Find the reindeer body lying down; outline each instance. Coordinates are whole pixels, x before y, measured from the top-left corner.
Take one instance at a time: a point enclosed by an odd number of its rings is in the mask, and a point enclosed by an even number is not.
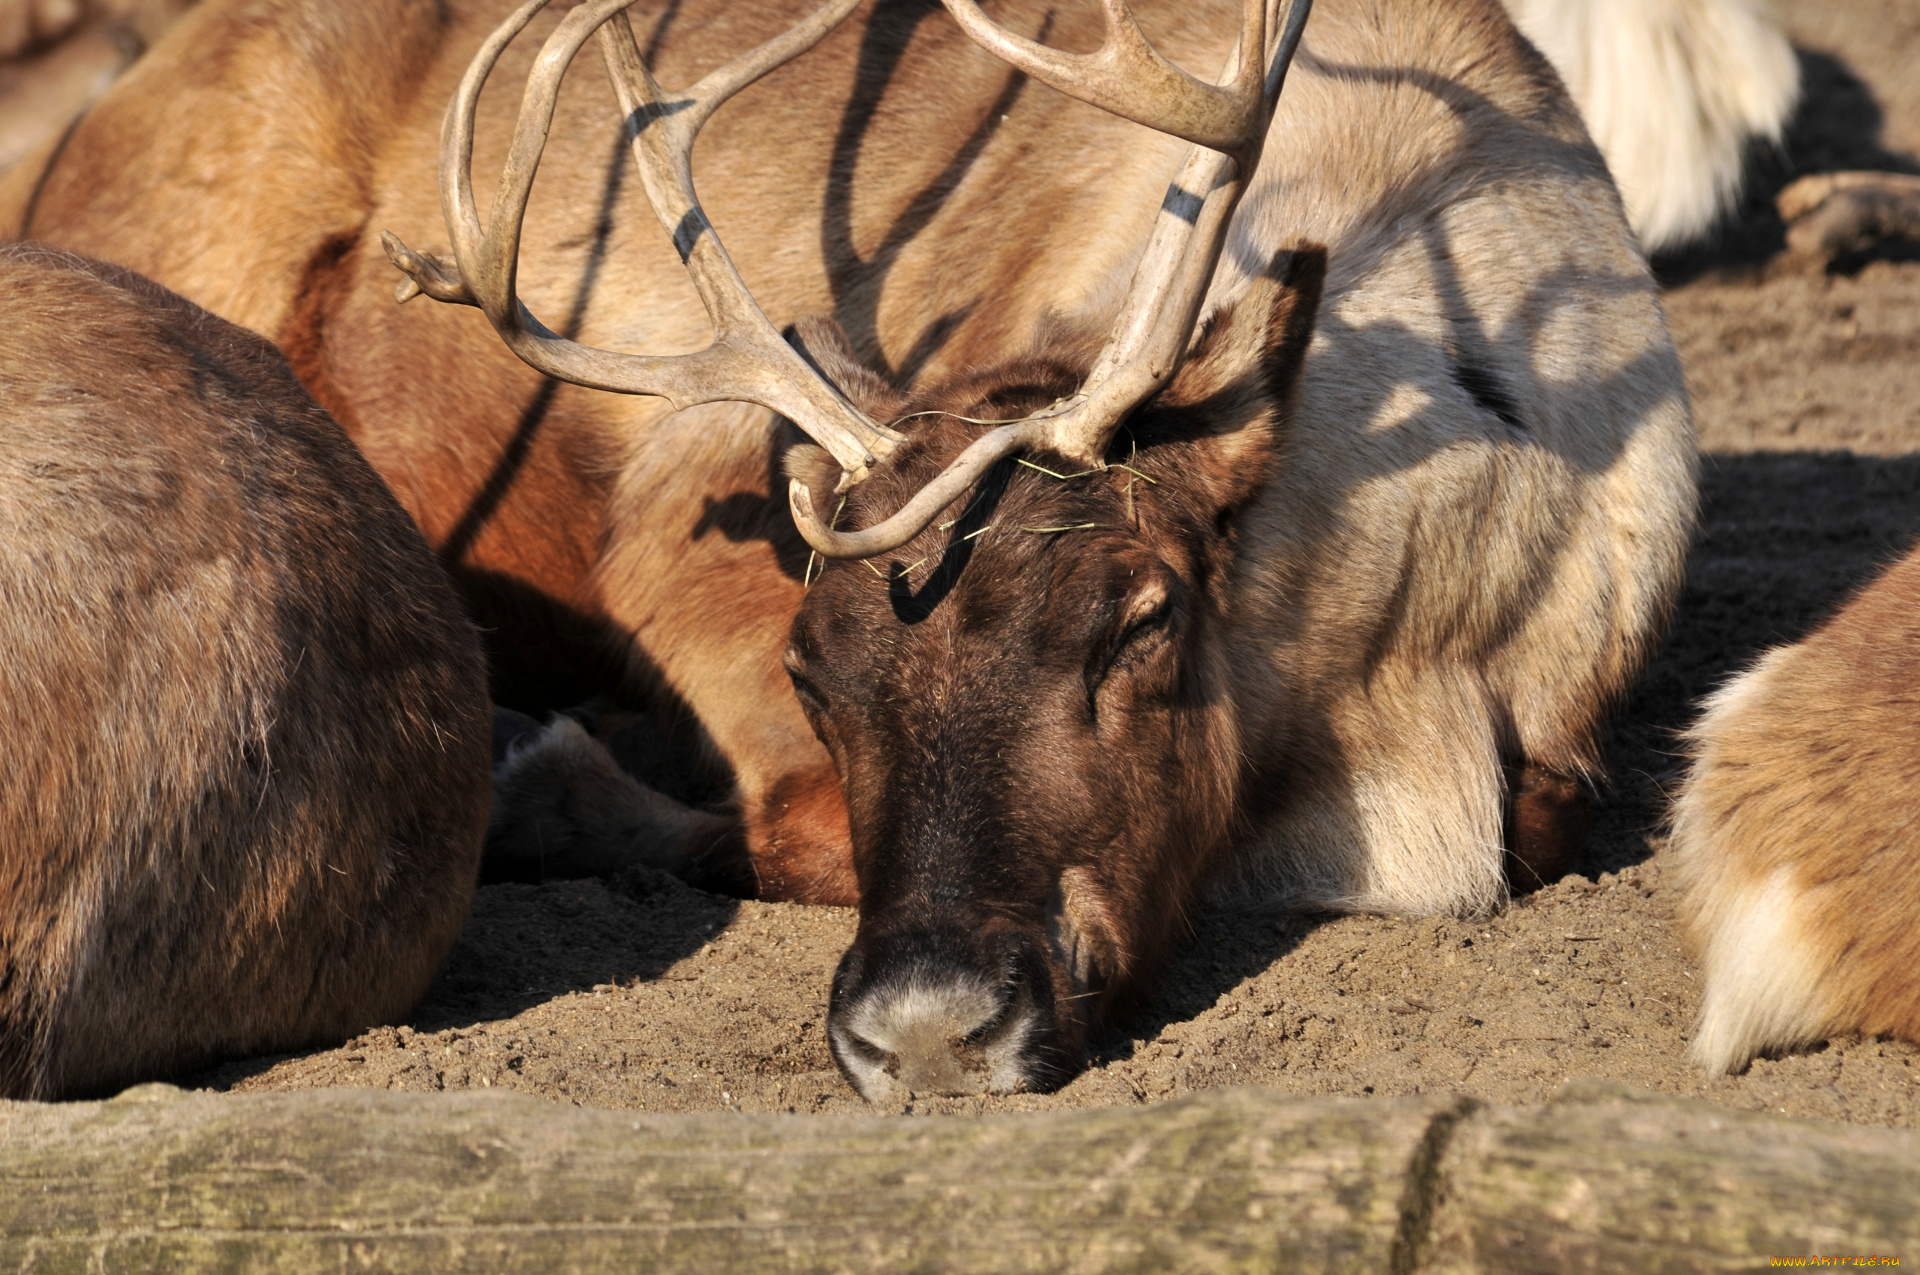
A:
[[[1073,1073],[1087,1028],[1151,975],[1208,883],[1250,872],[1301,905],[1474,914],[1504,897],[1503,848],[1550,852],[1597,761],[1595,730],[1663,627],[1691,525],[1693,448],[1685,392],[1649,274],[1601,161],[1552,72],[1491,2],[1326,0],[1314,16],[1213,271],[1199,275],[1197,345],[1092,456],[1035,442],[872,563],[813,561],[781,502],[790,470],[824,518],[836,511],[834,468],[761,407],[552,389],[469,310],[394,306],[378,229],[430,250],[448,241],[433,175],[445,102],[505,3],[205,3],[90,113],[31,197],[34,233],[128,261],[277,339],[461,574],[501,657],[501,695],[530,706],[541,677],[589,672],[611,633],[626,680],[732,788],[728,806],[700,812],[635,788],[622,851],[709,880],[735,873],[764,897],[860,904],[863,922],[834,996],[835,1049],[858,1087],[1047,1087]],[[706,209],[776,327],[819,314],[797,337],[836,388],[802,392],[899,439],[848,497],[837,536],[861,534],[993,426],[1075,392],[1124,306],[1150,232],[1200,212],[1166,193],[1185,146],[1011,75],[938,10],[867,9],[715,117],[694,158]],[[522,234],[520,295],[547,322],[594,347],[698,351],[711,330],[677,253],[619,158],[621,117],[604,75],[580,65],[566,78]],[[667,84],[684,84],[799,21],[810,6],[637,6],[636,43]],[[1143,11],[1145,33],[1170,60],[1210,75],[1235,38],[1234,6],[1214,0]],[[475,158],[499,163],[545,15],[507,53],[474,114]],[[1022,2],[995,11],[1001,23],[1067,49],[1101,43],[1097,11]],[[564,806],[535,742],[521,758],[546,788],[506,782],[524,828]],[[680,248],[697,266],[718,241],[682,216]],[[414,255],[435,296],[463,286]],[[7,179],[0,204],[24,215],[30,192]]]
[[[0,1097],[46,1099],[98,1092],[228,1055],[335,1041],[410,1011],[460,931],[473,885],[488,798],[489,728],[478,645],[450,587],[403,511],[267,343],[122,270],[30,247],[0,248],[0,717],[7,721],[7,765],[0,772]]]
[[[1746,153],[1755,141],[1778,144],[1798,91],[1798,68],[1791,48],[1762,4],[1747,0],[1504,0],[1513,20],[1557,68],[1622,189],[1630,222],[1650,253],[1677,248],[1706,231],[1737,199]],[[150,43],[193,0],[0,0],[0,76],[23,50],[38,54],[36,66],[15,65],[11,85],[0,79],[0,169],[59,131],[133,55]]]
[[[1788,1050],[1837,1033],[1887,1034],[1920,1041],[1920,727],[1920,551],[1888,570],[1804,641],[1770,652],[1714,696],[1692,734],[1695,763],[1675,805],[1670,846],[1681,880],[1680,915],[1704,972],[1703,1005],[1691,1052],[1714,1075],[1742,1069],[1756,1054]]]

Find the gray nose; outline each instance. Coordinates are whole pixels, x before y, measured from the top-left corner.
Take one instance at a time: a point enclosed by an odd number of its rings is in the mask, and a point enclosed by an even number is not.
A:
[[[975,978],[963,975],[944,979],[915,976],[881,982],[838,1007],[829,1022],[830,1043],[843,1072],[864,1097],[877,1102],[902,1100],[911,1094],[967,1095],[988,1092],[1012,1092],[1029,1088],[1023,1050],[1034,1024],[1032,1007],[1011,1003],[996,989]]]

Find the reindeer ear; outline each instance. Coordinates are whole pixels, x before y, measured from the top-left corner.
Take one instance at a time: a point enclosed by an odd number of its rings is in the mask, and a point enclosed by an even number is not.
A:
[[[878,422],[892,422],[904,409],[905,398],[860,359],[840,326],[830,317],[815,315],[801,318],[782,335],[827,381],[840,389],[868,418]],[[780,465],[788,477],[801,481],[811,492],[816,506],[833,507],[831,495],[840,483],[842,469],[825,449],[813,444],[790,422],[785,428],[789,441]]]
[[[1281,251],[1240,300],[1213,315],[1175,377],[1135,419],[1133,426],[1139,448],[1176,447],[1184,454],[1168,457],[1222,512],[1239,507],[1265,484],[1269,466],[1296,403],[1301,375],[1324,285],[1327,253],[1321,245],[1303,245]],[[1123,451],[1129,444],[1128,431],[1122,430],[1116,444]]]
[[[872,420],[884,423],[898,417],[906,398],[861,360],[841,327],[829,316],[813,315],[801,318],[784,334],[791,345],[820,373],[843,393]]]
[[[833,495],[841,479],[842,471],[838,463],[824,448],[805,441],[793,430],[794,438],[781,457],[780,468],[788,478],[798,480],[807,488],[816,508],[834,508],[837,499]]]

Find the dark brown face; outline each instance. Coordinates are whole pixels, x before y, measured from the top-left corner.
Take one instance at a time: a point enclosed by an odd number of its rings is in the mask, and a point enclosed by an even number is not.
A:
[[[1052,1090],[1079,1071],[1088,1029],[1154,966],[1228,844],[1235,817],[1238,753],[1222,611],[1237,509],[1265,478],[1276,414],[1269,365],[1257,358],[1232,384],[1201,384],[1198,401],[1153,404],[1135,415],[1110,458],[1131,466],[1075,476],[1056,456],[1004,462],[949,517],[904,549],[873,562],[830,563],[813,583],[794,625],[787,660],[795,691],[845,783],[860,896],[860,927],[834,978],[829,1041],[845,1075],[870,1100],[933,1092]],[[930,415],[882,473],[850,491],[840,526],[861,526],[886,516],[986,427]],[[1079,368],[1036,363],[942,389],[906,410],[940,409],[979,419],[1005,419],[1040,407],[1078,386]]]

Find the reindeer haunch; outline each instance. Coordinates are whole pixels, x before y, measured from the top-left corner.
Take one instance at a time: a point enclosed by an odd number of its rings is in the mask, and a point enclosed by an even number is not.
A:
[[[9,745],[0,776],[0,1097],[65,1098],[177,1072],[220,1056],[334,1042],[410,1011],[457,937],[474,884],[488,804],[489,720],[479,645],[446,578],[402,508],[269,344],[127,271],[32,247],[0,249],[0,568],[0,710]]]
[[[1741,1070],[1758,1054],[1793,1049],[1834,1033],[1890,1034],[1920,1039],[1920,807],[1920,551],[1889,569],[1803,642],[1771,651],[1712,698],[1693,733],[1694,766],[1675,803],[1671,848],[1683,891],[1679,912],[1703,969],[1703,1001],[1691,1053],[1711,1075]]]

